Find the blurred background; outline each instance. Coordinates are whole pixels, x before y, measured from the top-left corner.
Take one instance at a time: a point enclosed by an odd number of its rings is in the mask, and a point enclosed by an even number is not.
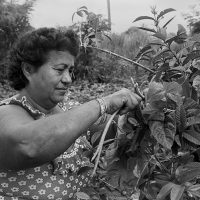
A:
[[[95,36],[98,40],[92,41],[98,48],[103,49],[132,60],[137,61],[138,52],[150,41],[152,41],[152,37],[149,32],[137,28],[137,26],[151,28],[156,25],[152,23],[152,20],[140,20],[133,22],[136,18],[143,16],[154,16],[155,12],[160,13],[165,10],[170,8],[174,11],[167,12],[160,20],[164,23],[173,18],[166,27],[166,31],[167,37],[175,35],[178,29],[178,24],[181,24],[187,31],[188,36],[193,34],[194,30],[198,32],[200,28],[200,0],[167,0],[107,0],[20,0],[0,0],[0,99],[10,96],[14,93],[7,83],[6,79],[7,55],[9,50],[20,35],[29,30],[41,27],[55,27],[64,30],[72,27],[77,33],[81,33],[82,40],[88,34],[91,29],[96,31]],[[70,91],[73,93],[77,91],[77,95],[86,88],[91,94],[83,94],[87,96],[83,101],[96,95],[105,93],[105,90],[113,91],[125,86],[129,88],[130,80],[130,76],[134,78],[138,83],[142,83],[147,79],[147,75],[146,71],[130,63],[102,51],[98,51],[94,49],[91,49],[86,51],[82,51],[77,61],[74,79],[74,91]],[[147,67],[152,68],[151,63],[144,60],[141,64]],[[97,93],[92,93],[98,89]],[[80,23],[82,25],[80,31]]]

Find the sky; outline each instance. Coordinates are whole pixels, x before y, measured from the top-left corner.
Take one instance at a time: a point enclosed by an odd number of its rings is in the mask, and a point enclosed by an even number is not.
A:
[[[191,5],[197,5],[200,1],[198,0],[110,0],[111,16],[112,28],[112,32],[121,33],[127,30],[132,26],[138,26],[144,24],[151,28],[150,20],[144,20],[140,22],[132,23],[137,17],[146,15],[151,16],[151,7],[156,6],[159,12],[165,9],[169,8],[173,8],[177,11],[166,14],[165,21],[169,20],[171,17],[175,16],[175,19],[169,24],[167,32],[176,32],[179,23],[186,27],[186,23],[182,14],[188,11]],[[67,26],[72,25],[72,16],[75,11],[82,6],[85,6],[89,9],[87,10],[93,12],[96,14],[102,14],[104,18],[108,18],[107,11],[107,0],[36,0],[33,11],[30,16],[30,21],[32,26],[36,28],[42,27],[47,26],[45,27]],[[76,18],[75,17],[75,21],[80,19]]]

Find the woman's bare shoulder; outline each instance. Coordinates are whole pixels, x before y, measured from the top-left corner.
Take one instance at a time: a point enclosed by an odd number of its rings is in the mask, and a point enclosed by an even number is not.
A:
[[[34,120],[26,110],[19,106],[18,105],[8,104],[9,105],[4,105],[0,106],[0,130],[2,126],[14,126],[16,124],[22,124],[27,123]]]

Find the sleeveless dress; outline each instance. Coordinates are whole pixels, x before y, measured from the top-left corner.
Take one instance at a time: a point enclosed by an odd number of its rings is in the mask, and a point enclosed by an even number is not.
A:
[[[88,157],[84,156],[84,152],[92,150],[87,138],[89,134],[89,130],[84,136],[79,137],[71,147],[61,155],[53,161],[36,167],[23,170],[16,171],[10,170],[0,170],[0,200],[19,200],[23,199],[44,200],[51,199],[56,200],[73,199],[77,199],[75,193],[81,191],[81,188],[86,187],[90,183],[91,177],[91,170],[80,170],[83,169],[91,169],[93,166]],[[45,114],[35,109],[30,105],[25,96],[19,98],[19,94],[14,96],[1,102],[0,101],[0,106],[4,105],[13,104],[21,106],[36,120],[42,117],[46,117]],[[79,103],[72,102],[59,103],[59,105],[65,112],[75,106]]]

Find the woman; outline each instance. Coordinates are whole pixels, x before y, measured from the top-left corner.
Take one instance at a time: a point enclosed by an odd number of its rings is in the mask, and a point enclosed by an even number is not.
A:
[[[71,77],[75,59],[78,53],[78,42],[77,37],[72,31],[62,32],[53,28],[42,28],[27,33],[19,39],[10,53],[8,75],[12,87],[19,91],[17,95],[1,102],[0,111],[0,199],[11,199],[11,197],[18,199],[66,199],[75,198],[75,193],[88,184],[90,177],[90,173],[85,173],[81,174],[77,173],[81,167],[92,165],[87,157],[82,156],[82,150],[91,148],[86,139],[82,134],[96,122],[104,113],[112,114],[119,109],[119,114],[124,114],[133,109],[141,99],[140,97],[126,89],[122,90],[100,99],[94,100],[70,109],[71,105],[67,104],[64,100],[66,91],[72,81]]]

